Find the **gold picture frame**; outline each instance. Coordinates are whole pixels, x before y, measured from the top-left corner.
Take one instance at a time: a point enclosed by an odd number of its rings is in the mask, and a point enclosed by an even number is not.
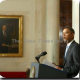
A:
[[[0,15],[0,57],[22,57],[23,53],[22,55],[23,48],[23,44],[22,46],[23,40],[22,39],[23,35],[22,37],[23,33],[22,35],[23,31],[23,16],[21,15]],[[4,37],[4,33],[6,33],[6,37]]]

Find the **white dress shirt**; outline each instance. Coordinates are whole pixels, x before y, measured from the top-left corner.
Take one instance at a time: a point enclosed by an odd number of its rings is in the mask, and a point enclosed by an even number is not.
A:
[[[67,51],[71,44],[74,40],[73,40],[67,44],[65,52],[65,58],[66,56]]]

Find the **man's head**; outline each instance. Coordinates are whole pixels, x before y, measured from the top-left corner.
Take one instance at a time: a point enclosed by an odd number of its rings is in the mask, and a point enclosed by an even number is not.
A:
[[[63,30],[63,38],[64,42],[67,42],[68,43],[74,39],[74,34],[75,34],[74,30],[70,27],[65,27]]]
[[[6,31],[6,25],[3,25],[2,28],[3,31]]]

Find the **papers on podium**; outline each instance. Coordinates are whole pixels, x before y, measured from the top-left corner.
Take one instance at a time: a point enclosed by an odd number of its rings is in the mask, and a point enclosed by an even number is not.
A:
[[[53,64],[45,59],[43,59],[45,60],[41,63],[52,67],[57,67],[55,66],[57,65]]]

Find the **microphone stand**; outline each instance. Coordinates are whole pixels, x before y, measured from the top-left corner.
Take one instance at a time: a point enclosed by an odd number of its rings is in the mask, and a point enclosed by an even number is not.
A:
[[[40,57],[35,57],[38,63],[40,63],[39,58]]]
[[[43,52],[39,55],[34,58],[36,59],[38,63],[40,63],[39,59],[41,58],[39,57],[46,55],[48,53],[45,51]]]

